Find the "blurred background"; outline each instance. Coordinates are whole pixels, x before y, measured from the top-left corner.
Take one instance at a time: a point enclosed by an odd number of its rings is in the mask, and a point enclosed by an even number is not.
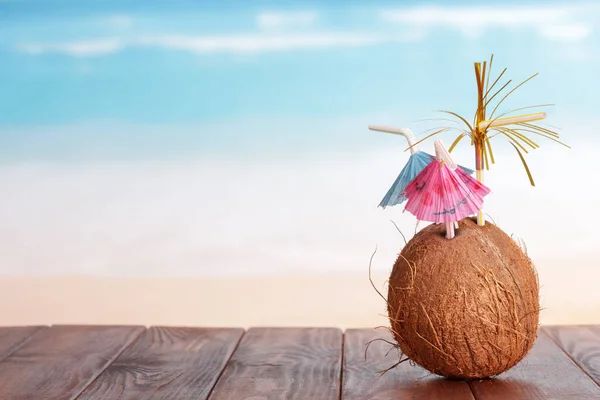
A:
[[[369,123],[411,128],[420,139],[428,129],[448,124],[436,110],[449,109],[472,118],[476,108],[476,87],[473,63],[494,57],[493,75],[508,67],[505,76],[518,83],[538,71],[539,75],[508,98],[502,111],[529,105],[552,103],[545,123],[557,129],[571,149],[540,138],[541,147],[526,156],[537,186],[531,187],[515,150],[501,138],[492,139],[497,160],[485,177],[492,190],[484,209],[503,230],[524,240],[540,275],[543,323],[600,323],[599,250],[600,238],[594,211],[600,203],[598,117],[600,84],[600,6],[593,2],[505,1],[480,2],[286,1],[152,1],[0,0],[0,325],[43,323],[120,323],[241,326],[260,325],[377,326],[385,323],[385,304],[368,283],[368,261],[377,246],[372,268],[375,285],[381,290],[404,241],[390,221],[394,221],[409,239],[417,229],[415,218],[398,207],[383,209],[376,207],[408,158],[404,138],[368,131]],[[459,163],[473,168],[473,150],[465,140],[453,154]],[[433,140],[427,140],[420,148],[433,153]],[[449,145],[455,136],[442,133],[441,138]]]

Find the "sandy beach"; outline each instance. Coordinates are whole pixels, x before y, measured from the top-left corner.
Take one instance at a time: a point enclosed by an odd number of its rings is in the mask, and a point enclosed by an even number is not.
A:
[[[58,324],[122,324],[200,326],[309,326],[374,327],[387,324],[384,302],[371,287],[366,274],[328,275],[232,278],[138,278],[71,276],[37,277],[0,277],[1,325]],[[600,302],[581,295],[579,299],[571,296],[569,303],[559,296],[547,295],[554,289],[551,280],[542,289],[542,303],[541,324],[577,324],[600,323]],[[373,277],[378,288],[384,288],[386,275],[380,274]]]

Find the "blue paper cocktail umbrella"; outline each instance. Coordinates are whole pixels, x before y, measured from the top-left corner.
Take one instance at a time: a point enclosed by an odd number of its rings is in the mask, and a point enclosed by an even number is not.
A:
[[[430,163],[434,160],[434,157],[428,153],[421,151],[416,147],[414,135],[410,129],[406,128],[397,128],[369,125],[370,130],[396,134],[405,136],[408,142],[411,154],[408,161],[386,194],[378,205],[383,208],[400,204],[407,200],[404,191],[410,182]],[[473,174],[474,170],[459,166],[461,168],[469,174]]]

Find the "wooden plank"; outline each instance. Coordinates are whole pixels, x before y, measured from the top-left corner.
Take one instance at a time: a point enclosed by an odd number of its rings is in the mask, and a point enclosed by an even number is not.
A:
[[[540,330],[537,340],[533,348],[523,361],[497,378],[470,382],[472,389],[478,400],[533,399],[568,399],[572,400],[600,398],[600,389],[587,374],[582,371],[554,342],[547,334]]]
[[[0,399],[20,400],[25,399],[72,399],[83,391],[89,383],[99,375],[144,329],[140,327],[78,326],[55,326],[39,332],[16,351],[0,363]]]
[[[389,344],[379,340],[371,343],[368,349],[367,358],[365,362],[365,347],[369,341],[381,338],[391,342],[392,338],[388,331],[381,329],[351,329],[346,331],[344,338],[344,360],[342,400],[384,399],[420,399],[443,400],[474,399],[469,386],[466,382],[449,380],[433,375],[421,367],[404,362],[383,375],[379,373],[399,362],[399,352]]]
[[[566,353],[600,386],[600,326],[583,325],[581,326],[552,326],[544,327],[544,331],[551,336]]]
[[[2,360],[14,352],[37,332],[44,328],[43,326],[27,326],[23,327],[0,327],[0,360]]]
[[[243,333],[243,329],[217,329],[153,327],[147,331],[133,344],[124,351],[84,392],[78,399],[128,400],[141,399],[156,399],[201,400],[206,399],[238,343]]]
[[[339,329],[329,328],[252,328],[246,333],[229,362],[209,399],[213,400],[266,399],[317,399],[322,400],[339,399],[342,347],[342,334]]]

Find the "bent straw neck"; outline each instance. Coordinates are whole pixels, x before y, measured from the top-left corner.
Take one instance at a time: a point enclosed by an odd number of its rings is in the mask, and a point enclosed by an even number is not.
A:
[[[385,126],[373,125],[369,125],[369,129],[373,131],[385,132],[386,133],[396,134],[404,136],[407,140],[411,154],[415,154],[419,149],[415,146],[415,139],[414,135],[410,129],[406,128],[396,128]]]
[[[399,130],[398,128],[398,133],[404,136],[407,140],[409,146],[409,150],[411,153],[411,155],[414,154],[419,151],[418,147],[416,146],[416,142],[415,137],[412,131],[408,128],[400,128]]]
[[[411,155],[416,153],[418,150],[417,145],[416,147],[415,142],[416,144],[414,136],[410,130],[408,130],[408,133],[405,133],[405,136],[409,145],[409,149],[411,153]]]

